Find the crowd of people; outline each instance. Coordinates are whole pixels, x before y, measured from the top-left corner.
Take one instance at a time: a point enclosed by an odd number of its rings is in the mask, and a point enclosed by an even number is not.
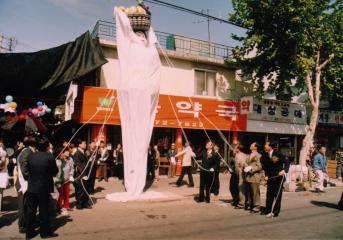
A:
[[[115,176],[122,181],[124,176],[123,166],[124,162],[123,148],[119,143],[114,150],[110,151],[104,141],[92,142],[87,145],[86,141],[79,139],[72,143],[64,142],[56,150],[46,137],[27,136],[23,141],[18,141],[10,160],[3,141],[0,141],[0,188],[5,189],[8,184],[7,173],[13,171],[14,185],[18,195],[19,231],[26,234],[27,238],[32,238],[35,234],[36,223],[40,223],[40,234],[42,238],[46,238],[56,236],[50,225],[50,219],[56,214],[67,215],[74,209],[70,207],[69,199],[72,185],[74,188],[76,209],[92,209],[92,200],[89,196],[95,193],[95,179],[108,181],[109,176]],[[243,145],[237,144],[232,152],[232,160],[226,163],[220,154],[219,147],[211,141],[207,141],[202,151],[196,154],[188,141],[181,150],[177,152],[176,145],[172,143],[166,155],[169,162],[168,177],[173,178],[176,174],[176,167],[178,160],[182,158],[182,171],[175,183],[177,187],[183,186],[185,174],[188,174],[188,187],[194,187],[194,182],[192,174],[195,165],[200,170],[200,182],[199,193],[195,201],[210,203],[211,194],[218,195],[220,186],[219,176],[222,162],[231,174],[229,189],[232,196],[232,204],[235,209],[244,209],[255,213],[260,212],[268,217],[278,217],[280,213],[283,189],[283,185],[291,163],[281,153],[276,151],[276,144],[269,142],[265,143],[262,152],[260,145],[256,142],[252,143],[247,154]],[[318,179],[316,187],[317,191],[322,192],[326,167],[325,146],[320,146],[317,151],[312,153],[310,163]],[[147,163],[147,180],[159,182],[160,153],[157,145],[149,147]],[[261,184],[266,184],[267,190],[265,207],[261,208],[260,188]],[[39,220],[36,219],[36,214],[39,207]],[[13,166],[8,165],[11,161]],[[339,163],[337,167],[342,167]]]
[[[9,183],[9,175],[13,176],[13,183],[18,196],[18,217],[19,233],[26,233],[26,238],[29,239],[35,236],[36,223],[40,223],[40,237],[47,238],[58,236],[51,230],[50,221],[56,214],[67,215],[69,211],[74,211],[70,206],[69,199],[71,191],[71,184],[75,189],[76,209],[90,209],[92,206],[90,195],[96,193],[94,188],[97,175],[99,181],[103,180],[108,181],[108,174],[112,175],[116,175],[119,179],[123,179],[123,150],[120,143],[110,156],[110,152],[102,140],[98,145],[93,141],[87,146],[86,140],[78,140],[70,144],[67,142],[62,143],[60,148],[55,149],[51,143],[47,138],[30,135],[25,137],[23,141],[18,141],[13,153],[9,159],[9,153],[1,139],[0,144],[0,188],[5,189]],[[39,209],[39,220],[36,219],[37,209]]]
[[[289,168],[289,163],[283,155],[275,150],[277,146],[273,143],[267,142],[264,146],[264,150],[261,154],[257,151],[260,149],[259,143],[255,142],[250,145],[250,152],[247,154],[243,152],[243,146],[239,144],[234,148],[234,157],[230,168],[231,172],[230,191],[233,197],[233,201],[232,204],[235,209],[245,209],[255,213],[260,212],[267,215],[267,217],[276,217],[280,214],[283,184],[285,180],[285,176]],[[267,188],[266,201],[265,208],[261,209],[260,190],[261,182],[266,182]]]

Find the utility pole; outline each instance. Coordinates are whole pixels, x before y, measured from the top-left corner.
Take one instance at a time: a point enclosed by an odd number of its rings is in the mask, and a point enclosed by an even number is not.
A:
[[[17,42],[15,38],[11,37],[5,37],[4,35],[0,34],[0,52],[4,53],[9,52],[13,52]]]
[[[2,51],[3,41],[3,37],[0,33],[0,54]]]
[[[207,19],[208,31],[208,41],[210,44],[211,40],[210,25],[210,20],[211,22],[209,14],[209,9],[206,10],[207,15]]]
[[[201,15],[202,13],[205,17],[206,16],[207,27],[208,37],[208,46],[209,56],[210,58],[212,54],[211,53],[211,37],[210,22],[213,21],[213,20],[209,14],[209,9],[203,10],[205,9],[201,10]],[[199,21],[195,21],[192,23],[200,23],[205,21],[201,21],[197,20]]]
[[[209,9],[207,9],[207,17],[208,33],[208,38],[209,50],[209,54],[211,58],[211,40],[210,25],[210,20],[209,13]]]
[[[9,52],[11,52],[15,49],[13,49],[14,47],[15,39],[11,37],[10,39],[9,37],[9,41],[8,48]]]

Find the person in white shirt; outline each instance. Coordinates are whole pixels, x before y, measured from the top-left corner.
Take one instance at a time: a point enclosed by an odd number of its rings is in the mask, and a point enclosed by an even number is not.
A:
[[[188,174],[189,184],[188,186],[190,187],[194,187],[194,184],[192,174],[192,157],[195,157],[195,154],[192,149],[189,143],[190,142],[186,142],[183,150],[175,155],[175,157],[183,156],[182,163],[182,172],[176,183],[176,184],[179,188],[182,184],[183,179],[185,174],[187,173]]]

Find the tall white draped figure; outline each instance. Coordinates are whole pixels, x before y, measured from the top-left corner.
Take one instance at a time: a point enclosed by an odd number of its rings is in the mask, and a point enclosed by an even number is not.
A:
[[[146,181],[148,149],[152,133],[156,112],[156,108],[158,103],[160,80],[161,64],[158,52],[156,46],[157,39],[151,26],[147,34],[147,38],[137,36],[132,29],[130,22],[126,14],[116,7],[114,11],[116,18],[116,39],[120,69],[119,80],[117,86],[118,99],[122,133],[124,160],[124,179],[126,191],[121,200],[130,200],[136,198],[143,193]],[[111,200],[109,195],[106,197]]]

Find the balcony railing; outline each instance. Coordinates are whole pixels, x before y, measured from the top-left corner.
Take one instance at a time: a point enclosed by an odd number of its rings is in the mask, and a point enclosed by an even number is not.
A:
[[[155,31],[160,46],[165,49],[182,53],[187,54],[205,57],[217,59],[227,60],[232,57],[232,49],[234,48],[224,45],[210,42],[191,38],[173,34]],[[116,33],[115,22],[110,22],[98,20],[92,32],[93,38],[98,37],[101,39],[103,39],[115,41]]]

